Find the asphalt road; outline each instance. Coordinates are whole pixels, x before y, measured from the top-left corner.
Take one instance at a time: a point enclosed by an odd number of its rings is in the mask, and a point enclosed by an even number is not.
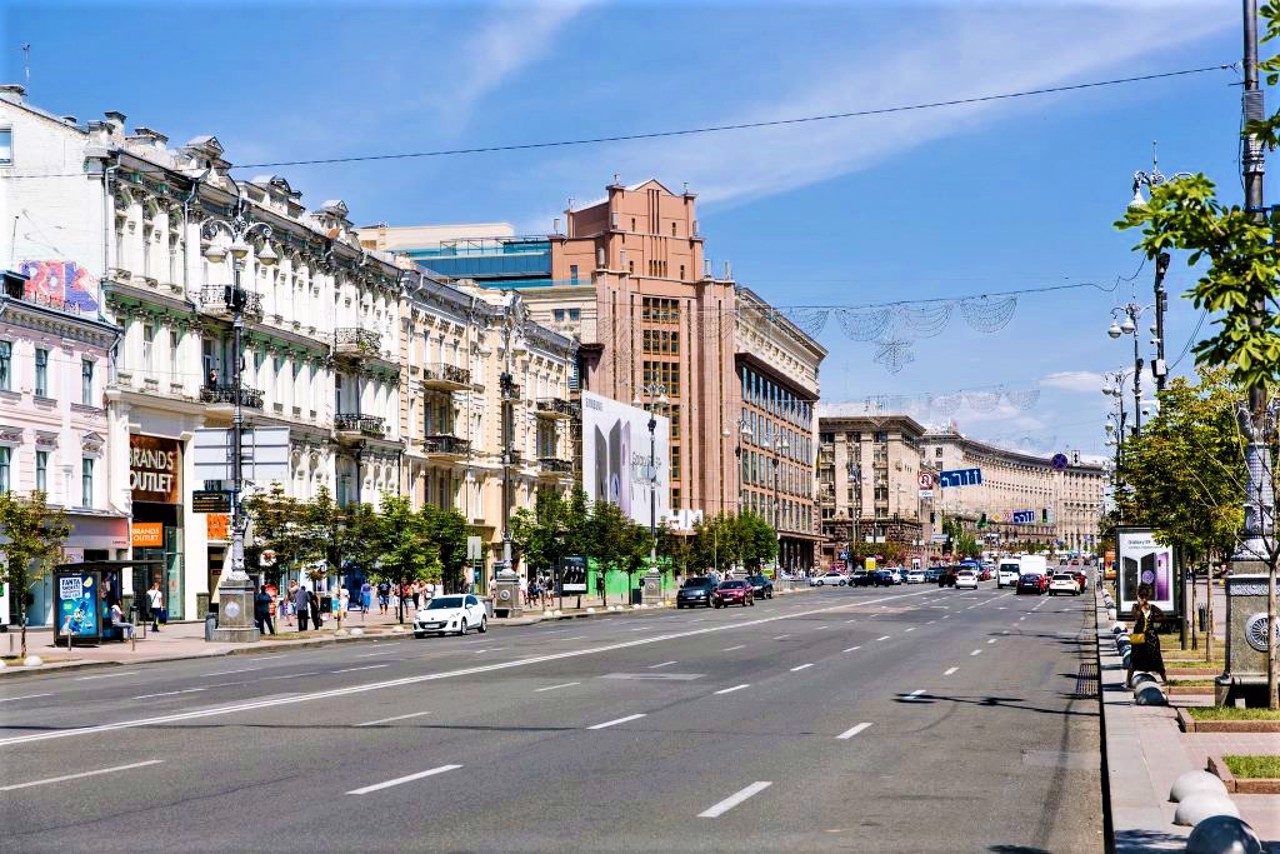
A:
[[[0,687],[0,824],[4,850],[622,850],[653,851],[774,850],[1095,852],[1103,849],[1098,701],[1076,698],[1078,667],[1091,659],[1090,597],[1017,597],[986,584],[976,593],[910,585],[886,589],[829,589],[725,611],[661,611],[493,630],[483,636],[359,643],[324,649],[55,674],[8,681]]]

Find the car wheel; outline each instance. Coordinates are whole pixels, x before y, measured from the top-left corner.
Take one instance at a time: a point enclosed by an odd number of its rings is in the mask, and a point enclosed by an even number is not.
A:
[[[768,591],[767,596],[768,599],[772,599],[774,595],[772,590]]]
[[[468,632],[468,626],[467,622],[465,618],[463,618],[460,623],[460,627],[457,634],[461,637],[465,637]]]
[[[487,632],[487,617],[482,617],[481,621],[478,627],[478,632],[482,634]]]
[[[681,610],[685,607],[683,603],[678,602],[676,606],[678,610]]]
[[[415,631],[413,636],[417,639],[425,639],[427,635],[425,632],[421,632]]]

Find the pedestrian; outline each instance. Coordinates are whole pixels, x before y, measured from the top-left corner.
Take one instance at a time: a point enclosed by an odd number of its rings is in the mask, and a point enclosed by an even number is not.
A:
[[[389,583],[384,580],[379,582],[377,586],[377,598],[380,614],[386,614],[388,610],[391,588]]]
[[[284,602],[284,614],[286,624],[292,626],[295,624],[293,619],[295,612],[294,600],[297,594],[298,588],[298,584],[296,580],[291,580],[288,585],[287,592]]]
[[[366,619],[369,611],[372,605],[373,587],[367,579],[362,582],[360,590],[360,600],[362,612],[362,619]]]
[[[607,602],[605,584],[603,570],[601,570],[596,573],[595,584],[596,592],[601,601],[602,606],[607,606]]]
[[[135,632],[135,624],[125,621],[124,615],[119,603],[112,603],[110,613],[112,624],[120,629],[122,633],[121,638],[132,640]]]
[[[338,620],[344,620],[348,618],[351,597],[349,589],[343,585],[340,589],[338,605],[339,609]]]
[[[152,621],[152,630],[156,632],[160,631],[159,624],[163,622],[167,623],[167,618],[164,607],[164,595],[161,589],[161,585],[159,581],[155,581],[150,590],[147,591],[147,597],[150,609]]]
[[[255,623],[259,631],[263,634],[275,635],[275,628],[271,613],[273,602],[272,596],[264,589],[260,588],[254,598],[254,609]]]
[[[318,631],[323,625],[321,617],[320,602],[320,598],[317,592],[313,591],[309,591],[307,601],[308,608],[313,626]]]
[[[298,632],[304,632],[308,630],[309,614],[309,590],[303,585],[297,587],[293,600],[298,622]]]
[[[528,606],[530,603],[530,595],[528,579],[522,574],[519,579],[519,589],[521,598],[524,605]]]
[[[1165,618],[1161,609],[1149,602],[1150,587],[1144,583],[1138,587],[1138,602],[1133,606],[1130,616],[1131,640],[1130,661],[1124,687],[1132,688],[1134,671],[1158,674],[1162,683],[1168,683],[1158,635],[1158,629]]]

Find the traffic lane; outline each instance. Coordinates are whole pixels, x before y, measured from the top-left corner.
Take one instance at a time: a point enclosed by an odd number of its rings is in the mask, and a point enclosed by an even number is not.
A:
[[[233,723],[218,723],[212,726],[213,735],[204,734],[200,737],[183,737],[178,739],[183,746],[196,743],[203,746],[230,739],[231,743],[222,747],[210,747],[209,754],[217,758],[232,754],[243,747],[244,736],[236,733],[255,733],[263,729],[289,735],[285,741],[294,746],[298,755],[306,755],[313,751],[325,752],[325,746],[336,742],[341,743],[343,739],[321,738],[319,746],[307,744],[315,733],[330,731],[324,721],[309,719],[305,727],[300,728],[296,719],[276,720],[255,720],[260,713],[253,713],[249,716],[254,719]],[[194,782],[205,786],[206,790],[184,796],[182,802],[196,796],[203,800],[209,798],[228,798],[234,800],[246,793],[252,793],[253,804],[257,805],[261,797],[260,786],[279,787],[296,778],[306,782],[315,777],[315,772],[308,773],[307,764],[290,758],[283,763],[296,768],[297,775],[283,774],[273,767],[279,763],[266,762],[274,773],[259,773],[246,779],[242,777],[228,777],[215,768],[201,771],[188,785]],[[406,751],[406,746],[413,737],[401,731],[405,726],[414,731],[430,729],[432,725],[421,722],[402,724],[392,722],[359,734],[360,741],[357,752],[366,760],[363,765],[367,766],[371,758],[375,766],[385,769],[389,773],[393,771],[411,775],[418,772],[411,769],[417,766],[410,763],[403,766],[396,762],[378,758],[380,754],[373,743],[389,740],[389,748],[393,757],[398,757]],[[501,746],[504,741],[529,737],[534,734],[535,739],[564,731],[561,725],[540,723],[529,720],[529,713],[525,710],[520,713],[521,721],[516,725],[502,725],[501,719],[494,723],[481,723],[485,727],[483,741],[485,745]],[[431,755],[442,762],[444,758],[435,754],[454,754],[475,748],[475,720],[459,728],[456,724],[450,731],[459,743],[457,750],[453,750],[446,740],[441,738],[438,727],[430,733]],[[749,712],[739,723],[747,720],[756,721],[760,718],[759,709],[760,705],[756,698],[745,695],[734,695],[730,697],[721,697],[732,703],[741,703]],[[662,698],[670,686],[659,687],[651,684],[645,686],[649,708],[665,705],[673,708],[678,705]],[[793,684],[780,689],[769,705],[776,708],[784,708],[796,702],[797,685]],[[165,777],[163,771],[157,770],[155,774],[149,774],[145,780],[157,782],[157,791],[181,791],[178,782]],[[127,804],[110,804],[105,802],[100,805],[106,815],[133,814],[137,808]],[[618,719],[611,716],[620,713],[623,709],[611,706],[591,710],[599,713],[596,717],[607,718],[603,723]],[[877,672],[884,672],[885,666],[868,656],[864,664]],[[416,712],[396,708],[392,709],[380,709],[375,713],[392,712],[408,715]],[[827,684],[826,680],[808,680],[799,684],[811,687]],[[754,742],[759,740],[758,734],[746,735],[735,729],[735,735],[740,739],[745,737]],[[441,710],[442,716],[448,718],[458,711],[446,707]],[[610,703],[616,703],[619,699],[617,691],[609,691]],[[485,701],[471,703],[469,708],[480,709],[485,708]],[[629,705],[639,697],[625,696],[623,705]],[[573,706],[583,707],[583,698],[575,697]],[[148,813],[138,817],[154,821],[156,815]],[[235,781],[221,786],[213,781],[228,779]],[[512,694],[508,686],[498,686],[503,694]],[[347,720],[340,723],[343,727],[361,723]],[[157,738],[139,738],[155,746]],[[264,714],[269,718],[285,709],[280,709]],[[464,693],[474,694],[476,686],[468,686],[470,690]],[[677,733],[678,739],[688,735],[686,731]],[[710,844],[714,847],[722,840],[715,838]],[[45,817],[37,817],[37,823],[45,823]],[[724,718],[729,714],[721,709],[720,717]],[[648,713],[651,717],[663,713],[656,711]],[[129,733],[122,736],[126,740],[136,733]],[[906,658],[899,657],[893,660],[899,663]],[[624,723],[618,725],[619,730],[629,725]],[[561,694],[560,698],[567,700],[568,694]],[[582,732],[600,732],[583,728]],[[558,678],[564,674],[547,674]],[[74,835],[75,829],[68,829],[68,833]],[[361,707],[361,711],[375,712]],[[411,757],[416,761],[419,757],[415,754]],[[632,708],[644,705],[636,703]],[[137,751],[126,751],[133,755]],[[121,794],[127,790],[120,788]],[[290,755],[296,752],[291,748]],[[278,739],[270,738],[273,743]],[[326,767],[322,761],[321,768]],[[144,733],[135,734],[141,737]]]

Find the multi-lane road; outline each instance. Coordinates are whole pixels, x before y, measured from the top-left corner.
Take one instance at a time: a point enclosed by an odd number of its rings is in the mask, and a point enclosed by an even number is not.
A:
[[[985,584],[976,592],[902,586],[886,589],[826,589],[726,611],[657,611],[493,630],[464,638],[374,641],[321,649],[26,677],[0,684],[0,818],[4,850],[612,850],[1099,851],[1103,848],[1098,705],[1077,677],[1093,659],[1091,598],[1018,597]]]

